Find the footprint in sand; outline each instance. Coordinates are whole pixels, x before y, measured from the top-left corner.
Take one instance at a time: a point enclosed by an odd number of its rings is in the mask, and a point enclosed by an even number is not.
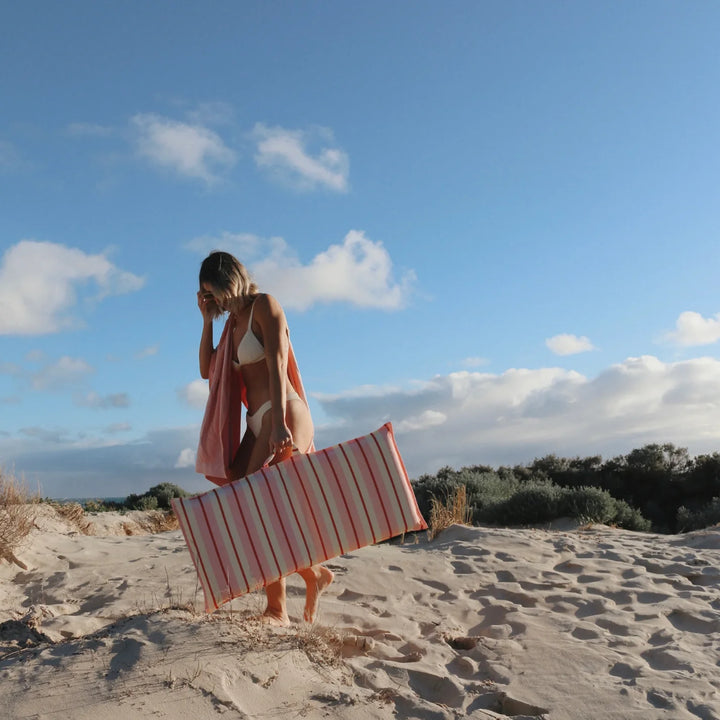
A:
[[[584,641],[597,639],[603,636],[598,630],[584,627],[577,627],[569,634],[576,639]]]
[[[413,578],[417,581],[435,590],[438,590],[446,596],[452,596],[457,597],[452,591],[450,587],[444,583],[437,581],[432,580],[428,580],[421,578]]]
[[[451,549],[451,553],[456,556],[463,557],[484,557],[491,554],[489,550],[469,546],[457,545]]]
[[[596,622],[597,625],[614,635],[626,637],[632,634],[629,627],[620,623],[615,622],[606,618],[599,618]]]
[[[638,666],[634,667],[624,662],[616,662],[609,672],[610,675],[627,680],[633,680],[643,675],[643,669]]]
[[[466,695],[463,687],[448,676],[435,674],[428,672],[416,670],[407,670],[407,682],[411,689],[422,699],[432,703],[456,708],[462,706]]]
[[[675,637],[670,631],[666,629],[662,629],[654,633],[648,640],[648,642],[650,645],[655,647],[663,645],[667,645],[675,641]]]
[[[513,698],[502,692],[492,691],[487,691],[481,693],[467,708],[465,714],[468,716],[480,711],[482,717],[490,717],[485,711],[492,713],[492,718],[505,717],[538,718],[543,717],[550,711],[546,708],[536,706]]]
[[[580,574],[584,571],[585,567],[569,560],[555,566],[553,570],[558,572],[576,574]]]
[[[517,592],[494,585],[489,585],[486,589],[472,593],[469,597],[472,599],[480,599],[489,596],[497,600],[501,600],[508,601],[526,608],[532,608],[537,606],[539,601],[537,597],[521,592]]]
[[[579,618],[583,618],[606,613],[609,609],[614,608],[614,603],[612,601],[601,598],[599,599],[586,602],[579,608],[575,614]]]
[[[627,591],[618,591],[616,592],[604,590],[603,588],[593,588],[591,587],[587,589],[588,594],[598,595],[613,601],[613,602],[619,606],[625,605],[632,609],[633,599],[633,595]]]
[[[454,561],[451,563],[454,569],[454,573],[459,575],[466,574],[475,574],[477,571],[477,569],[473,568],[469,563],[461,561]]]
[[[707,618],[691,614],[682,610],[676,610],[667,615],[668,621],[677,629],[683,632],[689,632],[698,634],[707,635],[720,632],[720,619],[715,613],[711,614],[708,612],[698,614],[700,615],[707,614]]]
[[[592,583],[599,582],[606,579],[598,575],[582,574],[577,577],[577,582],[584,584],[588,584]]]
[[[662,648],[658,648],[641,653],[641,657],[646,661],[651,668],[655,670],[672,672],[679,671],[685,671],[691,673],[695,672],[694,668],[692,664],[683,660],[676,652]]]

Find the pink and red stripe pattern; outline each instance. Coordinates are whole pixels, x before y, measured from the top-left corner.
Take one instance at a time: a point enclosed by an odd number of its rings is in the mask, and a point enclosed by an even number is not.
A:
[[[173,499],[172,503],[204,591],[206,612],[211,612],[225,602],[300,570],[368,545],[408,532],[426,529],[394,438],[391,424],[387,423],[374,433],[307,455],[298,454],[276,465],[265,467],[245,478],[192,498]]]

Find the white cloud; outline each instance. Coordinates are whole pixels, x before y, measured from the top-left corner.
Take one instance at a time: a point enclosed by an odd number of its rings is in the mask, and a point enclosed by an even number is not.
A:
[[[215,250],[221,250],[229,252],[239,258],[244,263],[256,257],[265,249],[274,247],[275,244],[280,243],[285,247],[284,242],[281,238],[275,238],[265,239],[257,235],[249,233],[232,233],[224,231],[217,236],[199,236],[187,242],[184,247],[193,252],[206,255]]]
[[[71,386],[83,381],[86,376],[95,371],[87,362],[80,358],[75,358],[64,356],[55,361],[46,365],[36,372],[31,374],[31,384],[34,390],[56,390],[66,386]]]
[[[716,451],[720,445],[720,360],[701,358],[668,364],[648,355],[615,364],[593,378],[560,368],[514,369],[498,374],[465,371],[437,377],[411,390],[388,390],[383,393],[346,393],[332,397],[314,396],[332,423],[318,428],[316,442],[320,447],[367,433],[390,419],[397,431],[398,443],[411,475],[434,470],[443,465],[512,464],[555,452],[566,456],[600,454],[611,457],[651,442],[672,442],[695,453]]]
[[[118,393],[102,396],[93,391],[76,398],[76,404],[80,406],[98,409],[121,408],[129,407],[130,403],[129,397],[127,393]]]
[[[102,431],[116,433],[114,438],[95,435],[74,435],[63,429],[39,427],[26,427],[11,436],[0,436],[0,455],[7,466],[23,477],[44,496],[59,498],[107,496],[109,487],[112,495],[122,496],[132,492],[141,493],[160,482],[172,482],[192,492],[207,490],[209,486],[206,478],[194,472],[194,467],[176,468],[184,449],[196,448],[199,426],[158,430],[118,443],[118,433],[128,431],[129,427],[119,425]]]
[[[113,423],[109,425],[104,428],[104,432],[108,434],[115,434],[122,433],[130,431],[132,427],[129,423],[125,422],[118,423]]]
[[[195,465],[196,453],[194,449],[190,448],[184,448],[180,453],[174,467],[178,469],[194,467]]]
[[[401,453],[412,478],[446,465],[458,468],[464,465],[524,463],[553,452],[566,457],[602,454],[606,459],[652,442],[671,442],[696,454],[717,451],[720,446],[720,360],[705,357],[667,364],[652,356],[626,359],[591,378],[560,368],[510,369],[500,374],[464,371],[436,377],[408,388],[359,387],[336,396],[312,396],[332,422],[316,427],[316,446],[320,448],[370,432],[385,422],[392,421]],[[45,483],[43,493],[53,497],[90,497],[111,486],[114,494],[143,491],[161,481],[177,482],[187,489],[207,489],[207,482],[187,464],[197,443],[199,427],[163,429],[120,443],[89,437],[74,438],[59,428],[25,427],[17,435],[0,437],[0,456],[31,482]]]
[[[720,340],[720,313],[715,314],[714,318],[704,318],[701,314],[691,311],[687,311],[680,314],[676,322],[676,329],[666,335],[666,339],[682,346],[699,346],[712,344]]]
[[[559,334],[545,340],[545,344],[553,353],[563,356],[577,354],[593,350],[595,349],[591,341],[585,336],[579,337],[572,334]]]
[[[31,335],[51,333],[78,326],[81,322],[70,312],[77,301],[77,288],[91,281],[98,287],[97,300],[109,295],[128,293],[143,287],[144,279],[133,274],[119,270],[103,255],[89,255],[80,250],[53,243],[30,240],[23,240],[5,251],[0,268],[0,334]]]
[[[138,359],[142,359],[148,357],[156,356],[159,350],[159,345],[152,345],[154,346],[149,346],[143,349],[137,353],[135,357]]]
[[[191,407],[199,409],[204,409],[209,393],[209,389],[207,381],[201,379],[197,379],[178,390],[178,395],[181,400]]]
[[[243,261],[249,263],[252,274],[262,291],[275,295],[286,308],[305,310],[317,303],[345,302],[361,307],[393,310],[406,306],[416,278],[414,271],[405,271],[400,278],[396,280],[391,256],[381,242],[373,242],[361,231],[352,230],[345,237],[342,243],[333,245],[317,255],[307,264],[302,264],[294,250],[280,237],[264,239],[252,234],[236,234],[224,232],[218,237],[200,236],[185,245],[188,249],[205,254],[214,249],[221,249],[233,253]]]
[[[138,154],[161,168],[172,171],[184,177],[203,180],[210,185],[220,179],[220,173],[234,165],[236,161],[236,153],[228,147],[217,133],[200,124],[190,124],[151,114],[138,114],[132,118],[131,123],[135,133],[136,147]]]
[[[408,417],[399,422],[396,429],[398,433],[403,433],[427,429],[441,425],[447,421],[447,417],[444,413],[431,410],[425,410],[420,415]]]
[[[313,189],[319,186],[338,192],[346,192],[348,188],[349,160],[345,152],[334,146],[332,135],[327,129],[317,128],[311,133],[277,127],[270,127],[258,122],[254,128],[253,136],[257,144],[255,159],[259,166],[266,169],[291,185],[300,189]],[[311,144],[320,146],[314,156],[306,147]]]
[[[44,444],[51,444],[55,445],[67,443],[68,439],[67,433],[61,429],[49,429],[36,426],[21,428],[20,433],[24,436],[39,441]]]
[[[276,246],[270,256],[255,262],[253,268],[254,274],[260,287],[276,294],[287,307],[302,310],[306,309],[316,303],[347,302],[359,307],[393,310],[403,307],[407,302],[416,275],[409,270],[397,281],[393,276],[393,266],[391,257],[381,242],[374,242],[366,237],[363,232],[353,230],[348,233],[341,244],[331,246],[314,257],[308,265],[303,265],[289,248]]]
[[[235,113],[232,105],[221,101],[200,102],[194,109],[187,112],[188,119],[195,124],[204,125],[227,125],[233,122]]]

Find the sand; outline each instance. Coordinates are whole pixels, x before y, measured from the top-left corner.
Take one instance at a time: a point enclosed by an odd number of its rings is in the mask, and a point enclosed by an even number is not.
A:
[[[202,596],[180,530],[145,535],[138,520],[115,513],[88,516],[87,535],[45,505],[25,546],[16,553],[28,568],[0,563],[0,716],[13,719],[208,718],[492,718],[713,720],[720,718],[720,528],[676,536],[633,533],[601,526],[578,529],[502,529],[453,526],[429,542],[425,533],[397,542],[368,547],[328,563],[337,577],[323,597],[318,619],[312,624],[302,623],[303,583],[297,576],[288,581],[291,628],[271,628],[253,619],[264,608],[262,592],[244,596],[211,615],[202,613]]]

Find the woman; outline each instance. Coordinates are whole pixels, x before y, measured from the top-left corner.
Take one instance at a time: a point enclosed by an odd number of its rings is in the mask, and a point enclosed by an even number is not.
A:
[[[304,453],[313,448],[313,425],[308,405],[305,399],[289,340],[288,326],[280,303],[271,295],[260,293],[245,268],[234,256],[224,252],[213,252],[202,263],[199,278],[198,304],[203,317],[203,327],[199,350],[200,373],[203,378],[209,378],[216,349],[213,344],[213,319],[227,312],[229,316],[225,331],[232,346],[233,372],[238,373],[247,407],[247,428],[226,472],[226,481],[232,481],[255,472],[270,460],[286,457],[295,450]],[[305,621],[311,622],[315,619],[320,595],[333,580],[333,572],[319,565],[298,572],[306,583]],[[286,603],[285,579],[266,585],[267,606],[262,619],[281,625],[289,624]],[[237,427],[241,408],[239,402],[231,408],[237,412]]]

